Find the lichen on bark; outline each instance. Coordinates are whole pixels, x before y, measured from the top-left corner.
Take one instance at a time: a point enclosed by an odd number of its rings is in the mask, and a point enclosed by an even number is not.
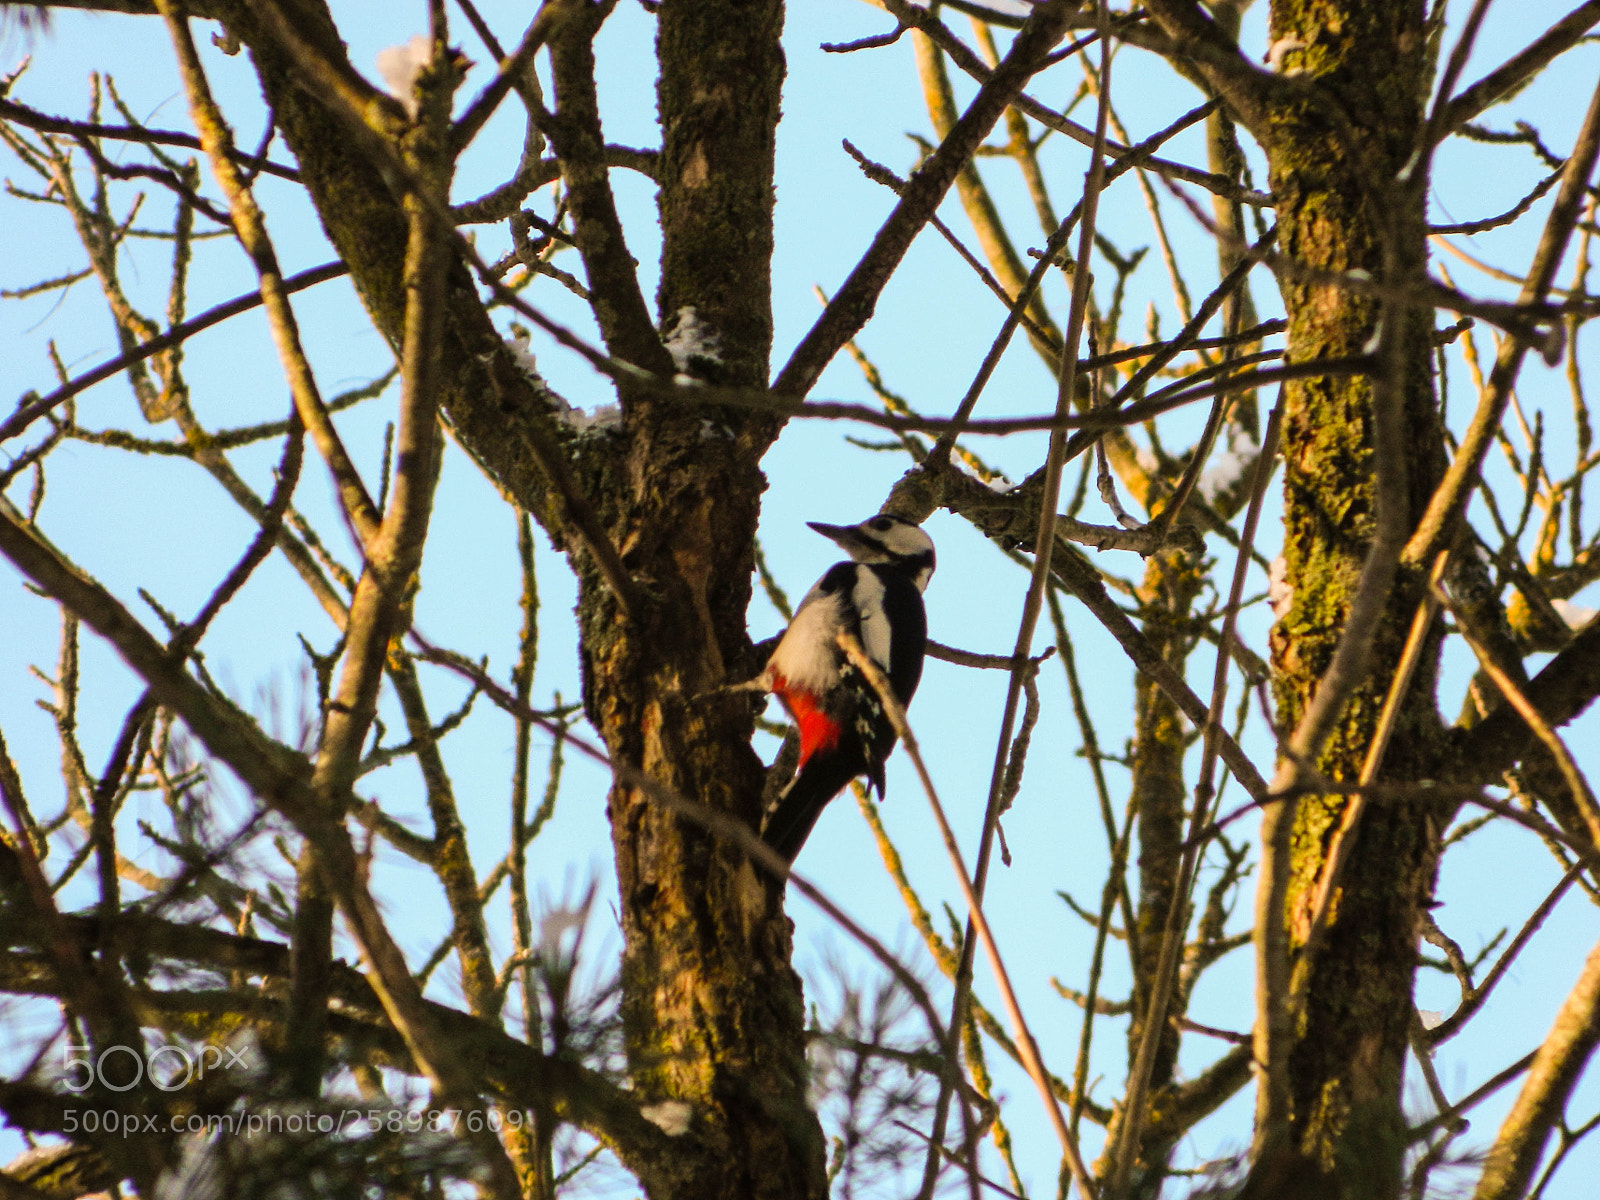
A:
[[[1402,322],[1405,349],[1398,378],[1326,377],[1288,385],[1283,437],[1284,555],[1294,600],[1271,634],[1280,728],[1294,729],[1346,632],[1352,600],[1375,534],[1377,403],[1403,405],[1406,525],[1414,524],[1441,473],[1443,453],[1429,370],[1430,310],[1394,298],[1423,281],[1426,256],[1425,188],[1403,170],[1420,143],[1427,64],[1421,3],[1368,6],[1325,0],[1281,0],[1272,7],[1272,36],[1300,42],[1301,94],[1273,107],[1265,136],[1285,262],[1279,277],[1289,322],[1288,357],[1295,362],[1362,354],[1374,344],[1380,320]],[[1390,1195],[1398,1189],[1405,1130],[1399,1104],[1409,1028],[1417,922],[1432,890],[1438,830],[1428,804],[1405,800],[1368,809],[1337,896],[1327,939],[1316,958],[1290,1055],[1290,1153],[1350,1195]],[[1400,571],[1372,644],[1369,674],[1351,698],[1317,764],[1330,779],[1352,781],[1358,776],[1424,583],[1417,571]],[[1318,796],[1301,800],[1293,840],[1286,919],[1292,947],[1301,946],[1308,931],[1310,903],[1348,797]],[[1431,778],[1443,749],[1443,729],[1431,704],[1437,633],[1404,705],[1383,778]],[[1382,300],[1358,285],[1379,280],[1391,290]]]

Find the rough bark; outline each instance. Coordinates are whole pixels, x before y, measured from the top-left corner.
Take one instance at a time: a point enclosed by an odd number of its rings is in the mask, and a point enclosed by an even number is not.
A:
[[[585,710],[615,758],[698,803],[749,822],[757,814],[764,771],[750,747],[749,702],[698,698],[746,667],[745,623],[762,477],[756,465],[777,424],[758,416],[627,397],[625,431],[566,439],[564,454],[646,603],[630,622],[588,555],[576,549]],[[609,799],[624,931],[623,1010],[632,1073],[640,1100],[682,1099],[695,1111],[679,1154],[632,1162],[652,1196],[816,1196],[824,1191],[822,1139],[805,1097],[803,1007],[778,886],[692,820],[664,812],[636,788],[617,786]],[[779,2],[696,4],[666,0],[660,13],[663,265],[660,303],[671,317],[693,306],[715,356],[691,365],[725,383],[764,384],[771,344],[770,275],[773,154],[783,72]],[[294,68],[241,11],[235,24],[254,54],[265,91],[327,230],[380,331],[397,342],[405,229],[402,212],[377,170],[354,150],[336,120],[294,77]],[[558,435],[493,328],[462,263],[452,269],[441,406],[457,439],[508,496],[535,515],[559,546],[574,541],[529,442]],[[574,218],[603,330],[615,354],[658,368],[667,358],[660,344],[642,346],[618,245],[606,242],[608,185],[582,152],[593,149],[599,116],[579,90],[563,92],[558,81],[555,144],[579,163],[587,207]],[[584,76],[585,29],[568,29],[556,48],[566,80]],[[344,57],[325,13],[305,24],[326,54]]]
[[[1418,180],[1397,177],[1418,145],[1427,76],[1422,3],[1372,6],[1322,0],[1280,0],[1272,10],[1272,36],[1303,41],[1306,86],[1272,106],[1264,137],[1287,266],[1279,275],[1288,316],[1291,362],[1361,353],[1378,328],[1380,304],[1328,280],[1327,273],[1363,272],[1399,288],[1421,279],[1425,255],[1424,189]],[[1404,1127],[1400,1107],[1419,913],[1431,894],[1438,832],[1427,805],[1401,801],[1368,810],[1335,905],[1326,943],[1314,962],[1287,1063],[1290,1103],[1287,1131],[1270,1131],[1251,1179],[1262,1195],[1391,1195],[1399,1186]],[[1376,403],[1403,404],[1406,525],[1414,523],[1441,471],[1441,451],[1427,359],[1430,310],[1390,304],[1390,319],[1403,321],[1403,355],[1385,389],[1369,377],[1327,378],[1289,385],[1284,425],[1284,550],[1294,603],[1272,633],[1280,727],[1294,729],[1347,630],[1352,601],[1374,535],[1377,503]],[[1333,780],[1357,778],[1418,597],[1422,579],[1402,572],[1391,592],[1372,649],[1370,673],[1350,700],[1318,763]],[[1301,801],[1294,830],[1286,920],[1292,948],[1302,947],[1308,932],[1310,902],[1348,798],[1314,797]],[[1436,768],[1443,733],[1432,706],[1432,652],[1413,686],[1382,775],[1390,779],[1428,778]]]
[[[652,1196],[815,1197],[826,1192],[820,1129],[806,1102],[802,999],[779,887],[725,840],[629,783],[641,774],[719,815],[754,824],[763,784],[748,701],[709,693],[755,669],[746,627],[764,455],[782,420],[756,407],[713,409],[623,384],[621,428],[579,433],[552,419],[550,399],[505,350],[465,261],[450,262],[439,364],[441,413],[459,442],[515,504],[535,516],[578,573],[584,705],[624,775],[608,796],[623,932],[623,1012],[632,1089],[561,1074],[562,1064],[508,1044],[495,1025],[490,964],[471,960],[473,1015],[426,1009],[497,1090],[599,1132]],[[1149,0],[1146,8],[1228,110],[1213,121],[1212,150],[1229,149],[1234,123],[1254,134],[1269,158],[1291,363],[1370,356],[1385,327],[1398,347],[1373,374],[1297,381],[1284,392],[1284,552],[1293,602],[1272,633],[1276,697],[1285,734],[1301,720],[1350,634],[1356,592],[1373,567],[1385,450],[1403,465],[1396,506],[1409,530],[1441,475],[1443,450],[1430,375],[1431,308],[1405,298],[1426,269],[1426,155],[1419,158],[1430,58],[1422,1],[1274,0],[1272,31],[1284,72],[1266,73],[1235,53],[1239,3]],[[659,8],[661,281],[653,310],[641,291],[610,189],[591,42],[612,4],[551,0],[552,111],[539,117],[556,157],[606,352],[641,369],[754,390],[770,378],[773,155],[784,71],[780,0],[663,0]],[[1307,981],[1283,1059],[1265,1065],[1284,1080],[1285,1106],[1260,1133],[1247,1197],[1395,1196],[1404,1144],[1400,1105],[1419,921],[1430,898],[1446,809],[1400,799],[1371,805],[1315,955],[1308,948],[1312,908],[1348,798],[1311,795],[1296,807],[1283,920]],[[1082,555],[1059,553],[1054,574],[1116,632],[1140,669],[1133,785],[1141,848],[1131,1046],[1137,1048],[1181,859],[1186,728],[1203,706],[1181,683],[1203,563],[1170,546],[1149,559],[1136,630]],[[190,9],[218,18],[249,47],[278,129],[376,327],[398,349],[404,337],[407,218],[394,175],[375,161],[263,18],[264,0],[209,0]],[[956,186],[1003,287],[1015,293],[1024,274],[970,158],[1072,15],[1062,3],[1044,5],[964,115],[941,74],[931,95],[941,146],[914,176],[843,294],[803,343],[779,390],[801,397],[842,343],[869,318],[880,291],[949,187]],[[1532,742],[1520,719],[1503,709],[1448,742],[1432,706],[1435,647],[1416,676],[1380,780],[1483,779],[1524,758]],[[1238,1046],[1192,1084],[1176,1085],[1177,1028],[1158,1043],[1129,1194],[1154,1192],[1176,1139],[1248,1077],[1249,1052]],[[1417,566],[1402,564],[1382,606],[1369,663],[1315,765],[1335,781],[1358,777],[1423,583]],[[347,999],[356,983],[333,968],[326,938],[301,934],[297,962],[273,963],[299,996],[262,1020],[328,1015],[296,1026],[302,1092],[320,1087],[319,1044],[352,1023],[350,1011],[324,1014],[328,995]],[[1025,486],[1006,500],[954,471],[935,488],[907,481],[1001,539],[1029,550],[1035,496]],[[1600,691],[1600,632],[1576,636],[1527,689],[1558,725]],[[1530,1114],[1520,1158],[1493,1165],[1515,1192],[1592,1037],[1572,1037]],[[324,0],[276,0],[303,42],[355,79]],[[688,1105],[688,1132],[669,1139],[637,1111],[666,1098]],[[1241,211],[1221,208],[1224,270],[1243,255]],[[1449,126],[1512,84],[1470,87],[1443,118]],[[332,903],[307,889],[301,920],[325,932]],[[144,0],[62,0],[63,5],[148,13]],[[463,851],[449,885],[470,899],[476,882]],[[1485,577],[1483,607],[1498,631],[1505,614]],[[1550,809],[1568,831],[1584,832],[1557,794]],[[1383,445],[1382,426],[1398,410],[1399,444]],[[618,550],[614,566],[598,556],[594,538]],[[461,850],[448,819],[438,841]],[[1579,999],[1594,1008],[1593,970]],[[1137,497],[1155,512],[1152,481]],[[460,940],[482,944],[481,921]]]
[[[1147,675],[1139,674],[1135,686],[1135,730],[1130,801],[1137,814],[1138,880],[1136,927],[1130,934],[1130,952],[1135,964],[1132,1012],[1127,1039],[1129,1065],[1137,1063],[1163,948],[1163,937],[1179,882],[1188,790],[1183,771],[1189,733],[1177,704]],[[1142,629],[1163,658],[1181,673],[1193,643],[1184,626],[1203,583],[1199,559],[1187,550],[1173,549],[1150,556],[1139,596],[1144,615]],[[1177,1019],[1183,1015],[1182,999],[1175,997],[1165,1007],[1166,1016],[1150,1070],[1147,1110],[1131,1165],[1129,1195],[1153,1196],[1159,1192],[1178,1130],[1169,1122],[1150,1119],[1172,1103],[1179,1042]],[[1114,1144],[1124,1111],[1108,1133],[1108,1144]]]

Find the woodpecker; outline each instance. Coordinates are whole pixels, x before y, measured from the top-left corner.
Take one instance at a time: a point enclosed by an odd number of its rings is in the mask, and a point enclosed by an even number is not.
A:
[[[854,631],[866,653],[882,668],[902,706],[908,705],[920,680],[926,644],[926,619],[922,595],[935,569],[935,551],[930,538],[916,524],[883,514],[850,527],[808,522],[810,528],[839,544],[851,558],[833,565],[806,595],[757,682],[777,696],[793,720],[801,741],[796,775],[768,808],[761,837],[789,863],[796,857],[826,804],[855,777],[865,774],[881,800],[885,791],[884,764],[897,738],[871,683],[848,660],[836,639],[842,630]]]

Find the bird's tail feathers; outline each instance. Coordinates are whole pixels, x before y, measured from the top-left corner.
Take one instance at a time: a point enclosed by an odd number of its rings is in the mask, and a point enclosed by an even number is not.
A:
[[[866,772],[870,788],[875,790],[881,803],[886,797],[886,785],[884,760],[877,760],[869,764]]]
[[[762,839],[786,861],[792,863],[799,853],[826,805],[846,786],[858,771],[836,763],[827,763],[814,759],[801,769],[779,795],[767,812],[762,829]],[[881,797],[881,778],[873,780],[879,785]],[[882,771],[880,766],[875,773],[880,778]]]

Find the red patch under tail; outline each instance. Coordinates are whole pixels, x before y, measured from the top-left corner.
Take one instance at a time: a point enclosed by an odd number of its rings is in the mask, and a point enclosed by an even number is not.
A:
[[[789,687],[783,677],[775,673],[771,689],[789,713],[800,733],[800,752],[797,770],[803,767],[814,752],[832,748],[838,744],[842,728],[819,708],[815,697],[809,692]]]

